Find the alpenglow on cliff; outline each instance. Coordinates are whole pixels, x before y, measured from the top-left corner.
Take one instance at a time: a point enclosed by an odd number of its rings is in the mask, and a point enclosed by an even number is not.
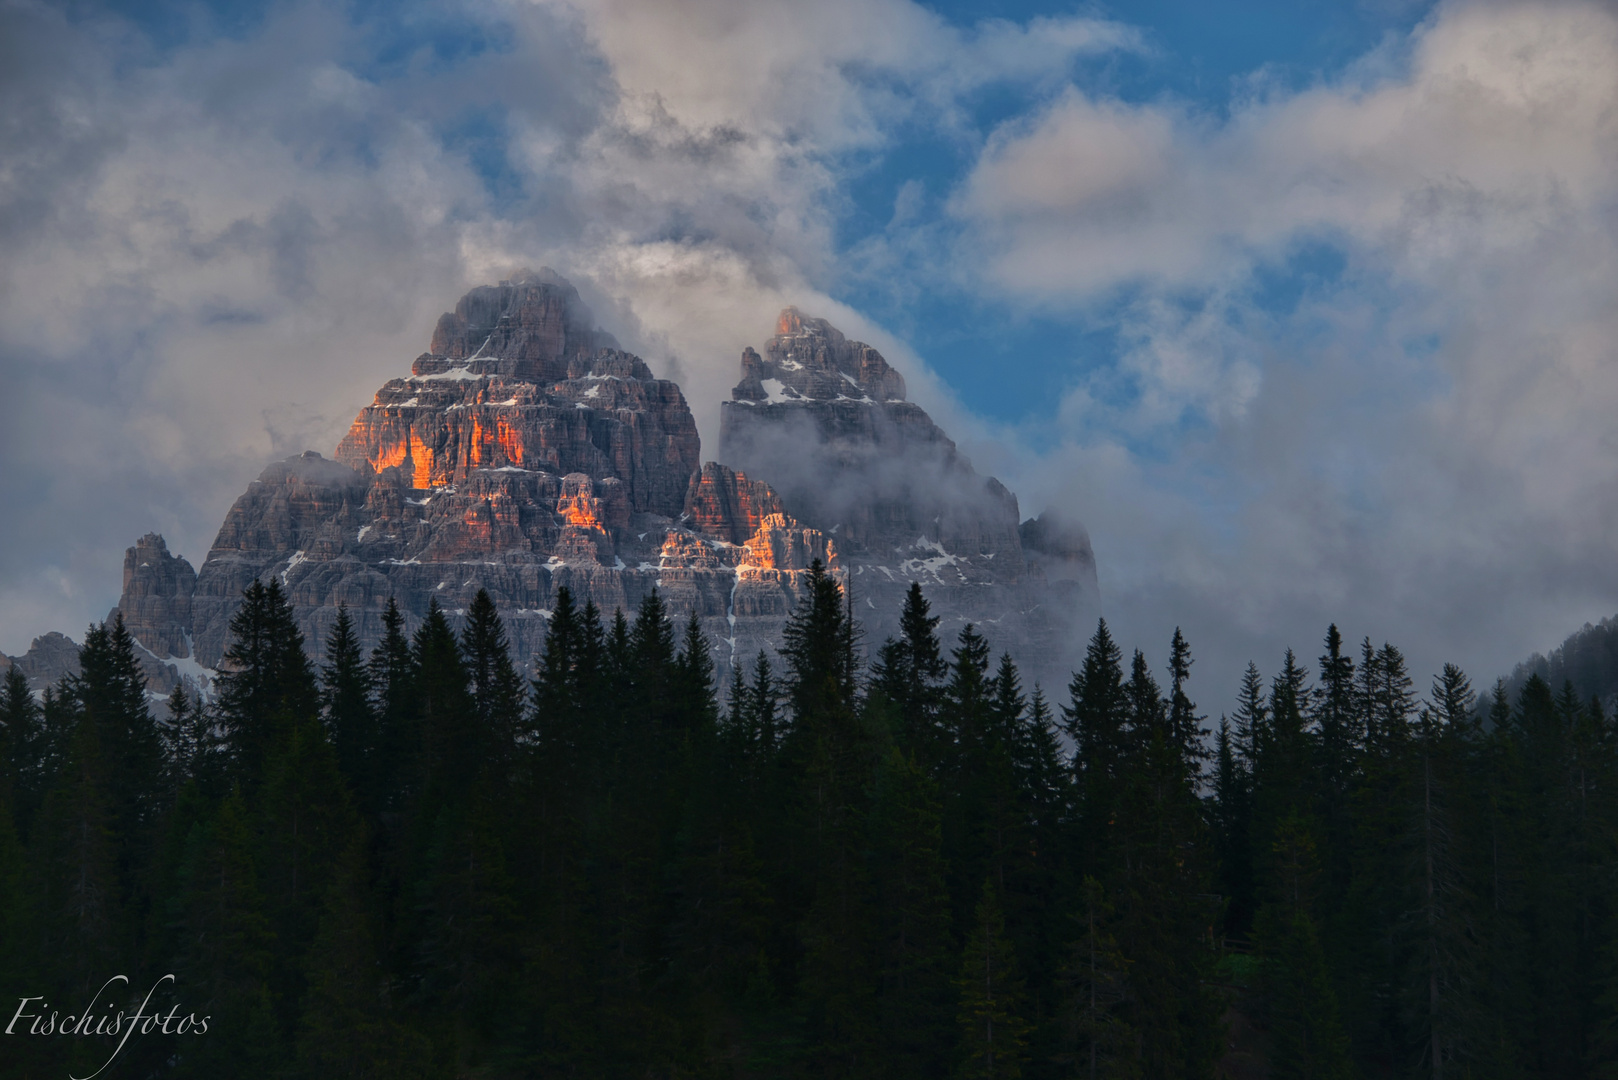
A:
[[[699,436],[683,393],[598,328],[572,285],[544,269],[472,291],[439,320],[427,351],[362,409],[330,460],[313,451],[269,466],[231,508],[207,557],[196,571],[149,534],[127,553],[121,609],[142,650],[154,693],[218,667],[228,643],[228,624],[248,583],[273,576],[285,585],[311,653],[318,655],[344,603],[367,649],[380,639],[386,602],[395,597],[412,629],[434,600],[454,618],[485,588],[499,606],[520,664],[536,661],[561,586],[610,617],[615,608],[630,614],[654,587],[678,620],[697,615],[722,678],[764,649],[772,658],[812,560],[819,559],[845,582],[870,647],[895,631],[902,597],[912,580],[921,583],[948,636],[970,621],[1034,675],[1061,679],[1096,608],[1095,564],[1083,527],[1047,515],[1019,523],[1016,497],[994,479],[979,476],[922,409],[906,400],[904,380],[876,351],[789,307],[762,353],[746,349],[733,399],[722,406],[721,463],[702,463]],[[52,637],[19,663],[40,683],[53,676],[67,651]]]

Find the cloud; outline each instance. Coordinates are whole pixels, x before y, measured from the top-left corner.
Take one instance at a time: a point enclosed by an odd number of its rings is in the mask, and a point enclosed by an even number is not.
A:
[[[1329,620],[1407,646],[1420,673],[1455,658],[1486,676],[1618,604],[1614,367],[1618,280],[1618,22],[1609,8],[1582,4],[1445,3],[1412,33],[1300,91],[1251,76],[1228,103],[1109,97],[1084,66],[1123,53],[1162,66],[1141,30],[1087,16],[954,24],[912,1],[414,0],[373,21],[312,0],[278,6],[251,28],[164,44],[116,16],[17,0],[0,11],[0,506],[0,649],[15,653],[44,628],[78,630],[114,602],[123,547],[150,528],[199,559],[229,504],[267,460],[310,447],[329,453],[357,409],[423,347],[434,320],[466,287],[544,263],[573,278],[608,329],[686,389],[711,453],[742,345],[761,343],[779,307],[794,302],[881,349],[978,465],[1018,490],[1026,513],[1060,503],[1091,526],[1110,615],[1127,641],[1159,646],[1183,622],[1213,683],[1294,643],[1307,656]],[[975,417],[914,351],[853,301],[864,290],[890,297],[946,296],[1005,319],[1050,314],[1111,334],[1113,355],[1070,372],[1065,390],[1008,428]],[[851,185],[918,131],[971,166],[904,177],[890,211],[858,229]],[[1035,103],[986,132],[984,98]]]
[[[363,33],[333,12],[311,5],[282,8],[249,39],[213,38],[160,55],[127,24],[108,18],[70,19],[52,6],[11,3],[0,9],[0,37],[12,48],[0,87],[0,239],[8,252],[0,271],[0,385],[4,385],[0,534],[0,647],[19,652],[34,633],[57,627],[76,632],[115,601],[122,548],[148,528],[163,531],[177,549],[199,560],[231,501],[267,461],[310,446],[329,452],[354,410],[420,350],[432,319],[465,285],[462,246],[469,225],[490,217],[490,196],[478,171],[447,149],[443,130],[488,95],[457,72],[403,80],[409,89],[380,85],[354,73]],[[600,79],[571,57],[565,25],[546,35],[515,27],[528,55],[487,58],[484,77],[550,97],[550,111],[527,110],[523,123],[563,140],[600,101]]]
[[[1393,42],[1342,76],[1297,93],[1256,85],[1221,118],[1178,102],[1125,103],[1071,89],[1038,114],[997,130],[952,201],[963,257],[982,260],[988,283],[1011,302],[1083,312],[1116,328],[1122,346],[1114,362],[1076,376],[1058,419],[1063,447],[1021,476],[1025,490],[1080,506],[1092,525],[1106,593],[1128,633],[1154,642],[1183,620],[1213,644],[1221,671],[1251,656],[1274,663],[1279,640],[1308,647],[1331,620],[1407,647],[1419,678],[1445,660],[1460,660],[1485,679],[1618,604],[1618,578],[1606,553],[1618,528],[1618,455],[1607,420],[1618,407],[1618,168],[1618,17],[1592,3],[1441,5],[1409,40]]]
[[[228,34],[198,18],[178,45],[150,38],[139,25],[99,10],[17,0],[0,10],[0,349],[0,649],[15,653],[44,628],[79,629],[115,601],[122,548],[149,528],[164,532],[172,548],[199,560],[230,503],[267,461],[310,447],[329,453],[359,407],[423,347],[434,320],[465,288],[527,265],[550,264],[575,279],[610,330],[684,385],[713,448],[719,399],[728,396],[742,344],[759,341],[784,303],[808,303],[859,331],[864,321],[826,297],[837,280],[838,184],[850,161],[879,151],[900,124],[957,125],[959,97],[996,82],[1059,83],[1077,57],[1139,44],[1131,30],[1080,17],[957,29],[909,0],[799,4],[422,0],[368,20],[339,5],[295,0]],[[917,360],[912,384],[929,383]]]

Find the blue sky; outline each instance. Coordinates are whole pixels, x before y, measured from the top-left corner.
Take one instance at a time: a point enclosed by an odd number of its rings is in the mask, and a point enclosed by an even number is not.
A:
[[[1405,646],[1420,678],[1453,659],[1484,680],[1618,606],[1618,450],[1604,434],[1618,397],[1611,343],[1618,338],[1618,15],[1575,0],[1339,3],[923,4],[908,0],[417,0],[404,4],[14,3],[0,8],[0,244],[0,455],[0,644],[13,654],[46,627],[77,631],[113,604],[123,547],[153,528],[197,562],[233,498],[268,460],[310,447],[329,453],[356,410],[424,345],[432,320],[467,287],[525,265],[550,264],[579,284],[608,328],[685,387],[710,451],[741,346],[766,338],[774,310],[792,302],[879,346],[977,464],[1007,480],[1029,513],[1055,505],[1085,521],[1095,540],[1108,619],[1149,652],[1178,626],[1230,685],[1250,657],[1270,670],[1288,644],[1312,656],[1327,624]]]

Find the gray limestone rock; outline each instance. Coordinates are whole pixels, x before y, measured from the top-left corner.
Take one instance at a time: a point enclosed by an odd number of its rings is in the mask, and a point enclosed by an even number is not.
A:
[[[923,409],[905,400],[904,380],[875,350],[789,308],[764,352],[744,351],[741,382],[723,409],[721,463],[701,465],[697,431],[681,391],[595,329],[573,287],[547,270],[472,291],[441,322],[409,377],[391,380],[359,414],[332,461],[313,451],[268,466],[232,506],[197,572],[150,534],[128,549],[120,609],[137,642],[154,696],[185,680],[205,691],[229,645],[229,623],[248,584],[274,577],[285,587],[311,657],[320,658],[340,606],[347,606],[364,648],[380,642],[388,599],[396,599],[412,631],[435,602],[457,623],[480,588],[489,592],[504,618],[518,664],[532,672],[561,587],[609,617],[618,608],[630,614],[654,587],[677,620],[695,619],[708,637],[722,688],[734,667],[777,649],[811,561],[820,559],[848,588],[870,652],[895,630],[904,592],[918,581],[940,617],[946,648],[967,621],[1018,659],[1029,682],[1066,680],[1097,606],[1094,559],[1083,526],[1050,512],[1020,525],[1016,497],[994,478],[980,476]],[[77,647],[59,634],[43,636],[19,663],[32,679],[51,681],[77,666]]]

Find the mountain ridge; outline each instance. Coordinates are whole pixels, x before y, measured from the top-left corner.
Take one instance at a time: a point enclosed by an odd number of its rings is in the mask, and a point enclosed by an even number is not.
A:
[[[433,601],[457,617],[480,588],[490,592],[505,619],[518,663],[532,668],[560,587],[602,611],[631,610],[655,587],[676,618],[695,617],[708,637],[721,678],[760,651],[774,652],[811,560],[821,560],[849,587],[874,642],[894,630],[903,591],[919,580],[946,625],[980,622],[1000,646],[1030,656],[1030,671],[1064,678],[1079,614],[1096,606],[1094,559],[1082,527],[1049,515],[1019,523],[1016,497],[991,477],[981,477],[921,407],[905,400],[905,380],[875,349],[794,308],[784,309],[763,352],[744,350],[733,400],[722,403],[720,461],[701,461],[701,440],[682,391],[598,327],[575,288],[545,268],[471,290],[435,324],[428,349],[361,408],[331,459],[311,450],[268,466],[231,506],[205,559],[194,569],[150,533],[128,550],[119,611],[147,657],[154,695],[188,678],[201,689],[224,658],[230,618],[247,584],[273,574],[286,588],[310,653],[318,655],[342,603],[366,648],[381,638],[381,614],[393,596],[413,629]],[[63,674],[68,647],[51,637],[27,665],[35,683]]]

